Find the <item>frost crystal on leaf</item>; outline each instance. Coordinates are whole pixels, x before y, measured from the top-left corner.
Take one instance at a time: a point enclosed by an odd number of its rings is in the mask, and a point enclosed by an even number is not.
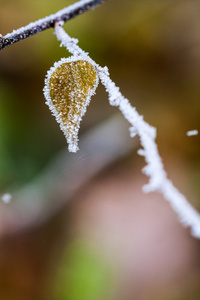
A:
[[[76,57],[72,57],[67,59],[61,59],[59,62],[55,63],[53,68],[48,71],[44,89],[44,94],[46,99],[46,103],[52,112],[60,126],[60,127],[64,134],[68,143],[68,148],[70,152],[76,152],[78,149],[78,132],[80,127],[80,123],[86,111],[87,107],[90,102],[91,97],[95,92],[98,82],[98,76],[94,66],[87,59],[81,60]]]

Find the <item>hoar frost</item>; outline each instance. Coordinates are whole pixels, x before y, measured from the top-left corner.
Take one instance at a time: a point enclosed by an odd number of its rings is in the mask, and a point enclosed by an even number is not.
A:
[[[63,113],[63,95],[56,91],[52,93],[58,98],[61,98],[59,105],[57,99],[54,103],[50,95],[51,86],[49,87],[50,78],[55,76],[54,72],[62,63],[81,60],[85,60],[92,65],[96,73],[96,81],[93,81],[93,87],[89,92],[85,98],[85,105],[89,103],[91,95],[93,94],[98,83],[98,78],[100,79],[108,94],[110,105],[118,107],[125,118],[131,125],[130,132],[131,138],[138,134],[143,149],[138,150],[138,154],[144,156],[147,164],[143,171],[149,178],[149,183],[142,189],[146,192],[150,192],[155,191],[160,192],[171,205],[178,215],[180,220],[184,226],[190,226],[193,236],[200,238],[200,215],[172,183],[168,178],[163,166],[161,158],[159,154],[155,140],[156,138],[156,129],[144,121],[143,118],[130,103],[121,93],[119,89],[110,78],[108,68],[106,67],[102,68],[97,64],[77,45],[78,40],[72,38],[62,29],[63,21],[55,25],[55,33],[59,41],[61,41],[61,46],[65,46],[69,52],[73,54],[73,57],[55,64],[53,68],[48,72],[44,90],[44,92],[47,102],[60,125],[63,131],[67,130],[67,136],[70,151],[77,151],[77,133],[79,128],[80,118],[83,116],[79,113],[74,113],[74,122],[72,122],[72,117],[69,113],[70,109],[68,108],[66,113]],[[81,98],[79,89],[74,82],[70,91],[72,100],[74,99],[74,95],[78,96],[79,102]],[[77,128],[73,127],[76,119],[79,123]],[[79,111],[75,104],[76,108],[71,110],[75,112]],[[69,116],[71,121],[67,121],[67,116]],[[85,107],[83,109],[83,110],[85,114]],[[89,85],[90,89],[92,85]]]

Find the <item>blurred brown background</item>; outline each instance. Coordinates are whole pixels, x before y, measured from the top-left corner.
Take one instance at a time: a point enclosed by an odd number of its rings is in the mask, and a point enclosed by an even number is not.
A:
[[[142,158],[137,155],[140,141],[128,137],[128,125],[118,113],[117,109],[109,106],[105,91],[99,87],[83,120],[80,133],[80,152],[69,155],[64,137],[45,103],[42,91],[46,72],[57,60],[70,54],[60,47],[51,29],[5,49],[0,54],[0,187],[1,195],[7,192],[12,194],[11,204],[0,203],[0,299],[9,300],[123,300],[200,300],[200,242],[190,236],[190,232],[180,225],[175,214],[164,199],[158,194],[143,194],[142,187],[148,180],[141,172],[145,164]],[[70,21],[64,27],[70,35],[79,39],[79,44],[101,66],[107,65],[112,78],[146,121],[157,128],[157,143],[168,175],[200,212],[200,149],[199,136],[187,137],[186,132],[192,129],[200,129],[199,107],[200,85],[200,2],[196,0],[122,0],[111,0],[95,9]],[[4,34],[59,10],[75,2],[66,0],[0,0],[0,33]]]

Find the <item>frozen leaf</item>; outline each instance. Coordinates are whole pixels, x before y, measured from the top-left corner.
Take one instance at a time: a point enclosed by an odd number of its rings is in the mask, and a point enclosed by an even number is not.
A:
[[[49,70],[45,83],[44,94],[47,101],[46,102],[60,126],[60,127],[64,134],[68,143],[68,148],[70,152],[76,152],[78,149],[78,134],[80,123],[90,101],[91,97],[95,92],[98,82],[98,76],[94,65],[86,59],[83,60],[72,57],[67,59],[63,59],[59,62],[54,64],[54,67]]]

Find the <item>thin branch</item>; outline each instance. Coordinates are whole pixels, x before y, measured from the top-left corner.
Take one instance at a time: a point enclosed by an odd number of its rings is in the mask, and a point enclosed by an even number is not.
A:
[[[144,157],[148,165],[142,170],[150,179],[148,184],[143,189],[144,192],[160,192],[170,204],[179,217],[181,223],[185,226],[191,227],[191,232],[193,236],[200,239],[200,214],[193,208],[184,195],[179,192],[179,191],[168,178],[163,165],[162,160],[159,154],[156,142],[155,143],[156,135],[156,129],[143,120],[143,118],[129,102],[121,93],[119,89],[110,78],[107,67],[102,68],[89,57],[87,53],[82,50],[77,44],[78,40],[70,37],[64,30],[61,23],[55,25],[55,33],[59,41],[61,41],[61,46],[65,46],[69,52],[71,52],[78,59],[87,59],[96,67],[99,77],[107,92],[108,92],[110,105],[118,107],[125,118],[132,126],[130,129],[130,136],[133,137],[138,134],[143,149],[138,149],[138,154]]]
[[[32,36],[47,29],[52,28],[54,27],[55,23],[59,22],[61,21],[66,22],[77,16],[78,16],[89,10],[94,8],[106,0],[82,0],[61,10],[56,13],[44,18],[37,21],[31,23],[26,26],[13,31],[12,33],[8,33],[7,35],[3,36],[0,35],[0,50],[2,50],[7,47],[17,42]]]

